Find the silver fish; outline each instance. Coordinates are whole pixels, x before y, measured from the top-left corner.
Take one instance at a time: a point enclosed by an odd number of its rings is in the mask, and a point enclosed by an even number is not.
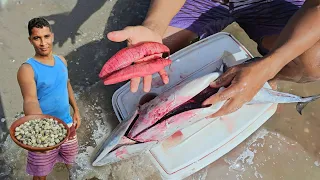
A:
[[[312,102],[320,98],[320,94],[315,95],[306,97],[301,97],[293,94],[282,92],[276,91],[268,88],[262,87],[258,92],[253,98],[250,102],[246,103],[246,105],[258,104],[277,103],[275,104],[285,103],[283,104],[290,103],[297,103],[296,108],[296,109],[301,116],[302,114],[302,110],[306,107],[308,103]],[[226,64],[222,62],[222,66],[219,68],[220,72],[226,72],[227,68]],[[245,62],[248,63],[260,58],[254,58],[250,60]]]
[[[175,87],[156,96],[152,94],[150,96],[141,98],[139,105],[136,111],[125,120],[121,122],[99,149],[94,158],[93,166],[99,166],[120,161],[126,159],[144,152],[152,147],[157,143],[167,138],[176,132],[201,120],[218,111],[223,105],[225,101],[220,102],[206,107],[201,107],[202,100],[208,98],[216,92],[211,90],[207,92],[210,83],[218,78],[227,69],[223,64],[217,71],[195,79],[188,82],[184,82]],[[301,115],[303,109],[307,104],[320,98],[320,94],[308,97],[303,97],[266,88],[262,88],[254,97],[247,105],[255,104],[278,103],[297,103],[297,110]],[[187,104],[193,99],[195,103]],[[219,92],[225,89],[220,87]],[[194,99],[194,97],[199,97]]]
[[[245,103],[248,105],[255,104],[277,103],[277,104],[282,103],[297,103],[296,108],[296,109],[302,116],[302,111],[306,106],[307,104],[316,100],[320,98],[320,94],[307,97],[301,97],[293,94],[281,92],[266,88],[261,88],[260,90],[249,103]]]

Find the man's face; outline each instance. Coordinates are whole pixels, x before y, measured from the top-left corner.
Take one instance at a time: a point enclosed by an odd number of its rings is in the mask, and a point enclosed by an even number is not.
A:
[[[35,50],[38,55],[45,56],[49,55],[52,51],[52,49],[54,34],[50,31],[49,27],[38,28],[34,27],[32,30],[31,36],[29,38],[30,43],[33,45]]]

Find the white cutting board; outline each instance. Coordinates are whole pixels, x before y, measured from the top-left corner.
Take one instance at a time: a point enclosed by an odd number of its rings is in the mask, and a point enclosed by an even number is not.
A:
[[[158,169],[163,179],[182,179],[198,171],[219,158],[231,150],[243,141],[261,126],[267,120],[275,113],[276,105],[269,104],[244,106],[236,112],[218,119],[202,120],[186,128],[164,141],[157,144],[147,152],[151,160]],[[196,78],[217,70],[223,62],[229,67],[243,62],[253,57],[249,51],[229,33],[221,32],[197,42],[181,50],[170,56],[170,59],[174,61],[171,66],[166,68],[169,75],[170,81],[168,85],[162,85],[160,77],[156,74],[154,75],[153,86],[150,92],[159,94],[173,87],[182,81],[189,80]],[[134,111],[140,99],[145,93],[142,89],[142,83],[137,93],[130,93],[130,84],[127,83],[114,93],[112,100],[113,107],[120,122],[126,118],[130,112]],[[265,87],[270,87],[266,82]]]

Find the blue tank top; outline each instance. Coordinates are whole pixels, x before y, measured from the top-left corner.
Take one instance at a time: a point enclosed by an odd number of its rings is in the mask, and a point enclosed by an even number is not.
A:
[[[67,124],[72,123],[72,119],[70,113],[69,99],[67,86],[68,78],[68,71],[66,66],[63,62],[58,56],[54,55],[54,66],[47,65],[42,63],[38,61],[33,58],[29,58],[25,63],[26,63],[32,66],[34,73],[34,77],[36,84],[38,100],[43,114],[47,114],[58,118],[62,120]]]

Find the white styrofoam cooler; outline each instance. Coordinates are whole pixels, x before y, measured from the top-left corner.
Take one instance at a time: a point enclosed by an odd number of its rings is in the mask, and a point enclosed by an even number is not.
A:
[[[170,138],[162,142],[160,142],[146,152],[151,160],[158,169],[163,179],[182,179],[198,171],[219,158],[231,150],[243,141],[255,131],[275,113],[277,105],[275,104],[258,105],[244,106],[236,112],[220,118],[205,120],[200,121],[182,130],[178,140]],[[182,81],[196,78],[217,70],[223,62],[229,67],[243,62],[253,57],[249,51],[229,33],[220,32],[193,44],[171,55],[170,58],[173,62],[171,66],[166,68],[169,75],[170,82],[166,85],[162,85],[160,76],[156,73],[153,78],[153,85],[150,92],[159,94],[173,87]],[[135,110],[141,97],[145,94],[142,89],[142,82],[137,93],[130,93],[130,84],[128,82],[114,93],[112,100],[113,108],[120,122]],[[265,87],[270,87],[266,82]]]

